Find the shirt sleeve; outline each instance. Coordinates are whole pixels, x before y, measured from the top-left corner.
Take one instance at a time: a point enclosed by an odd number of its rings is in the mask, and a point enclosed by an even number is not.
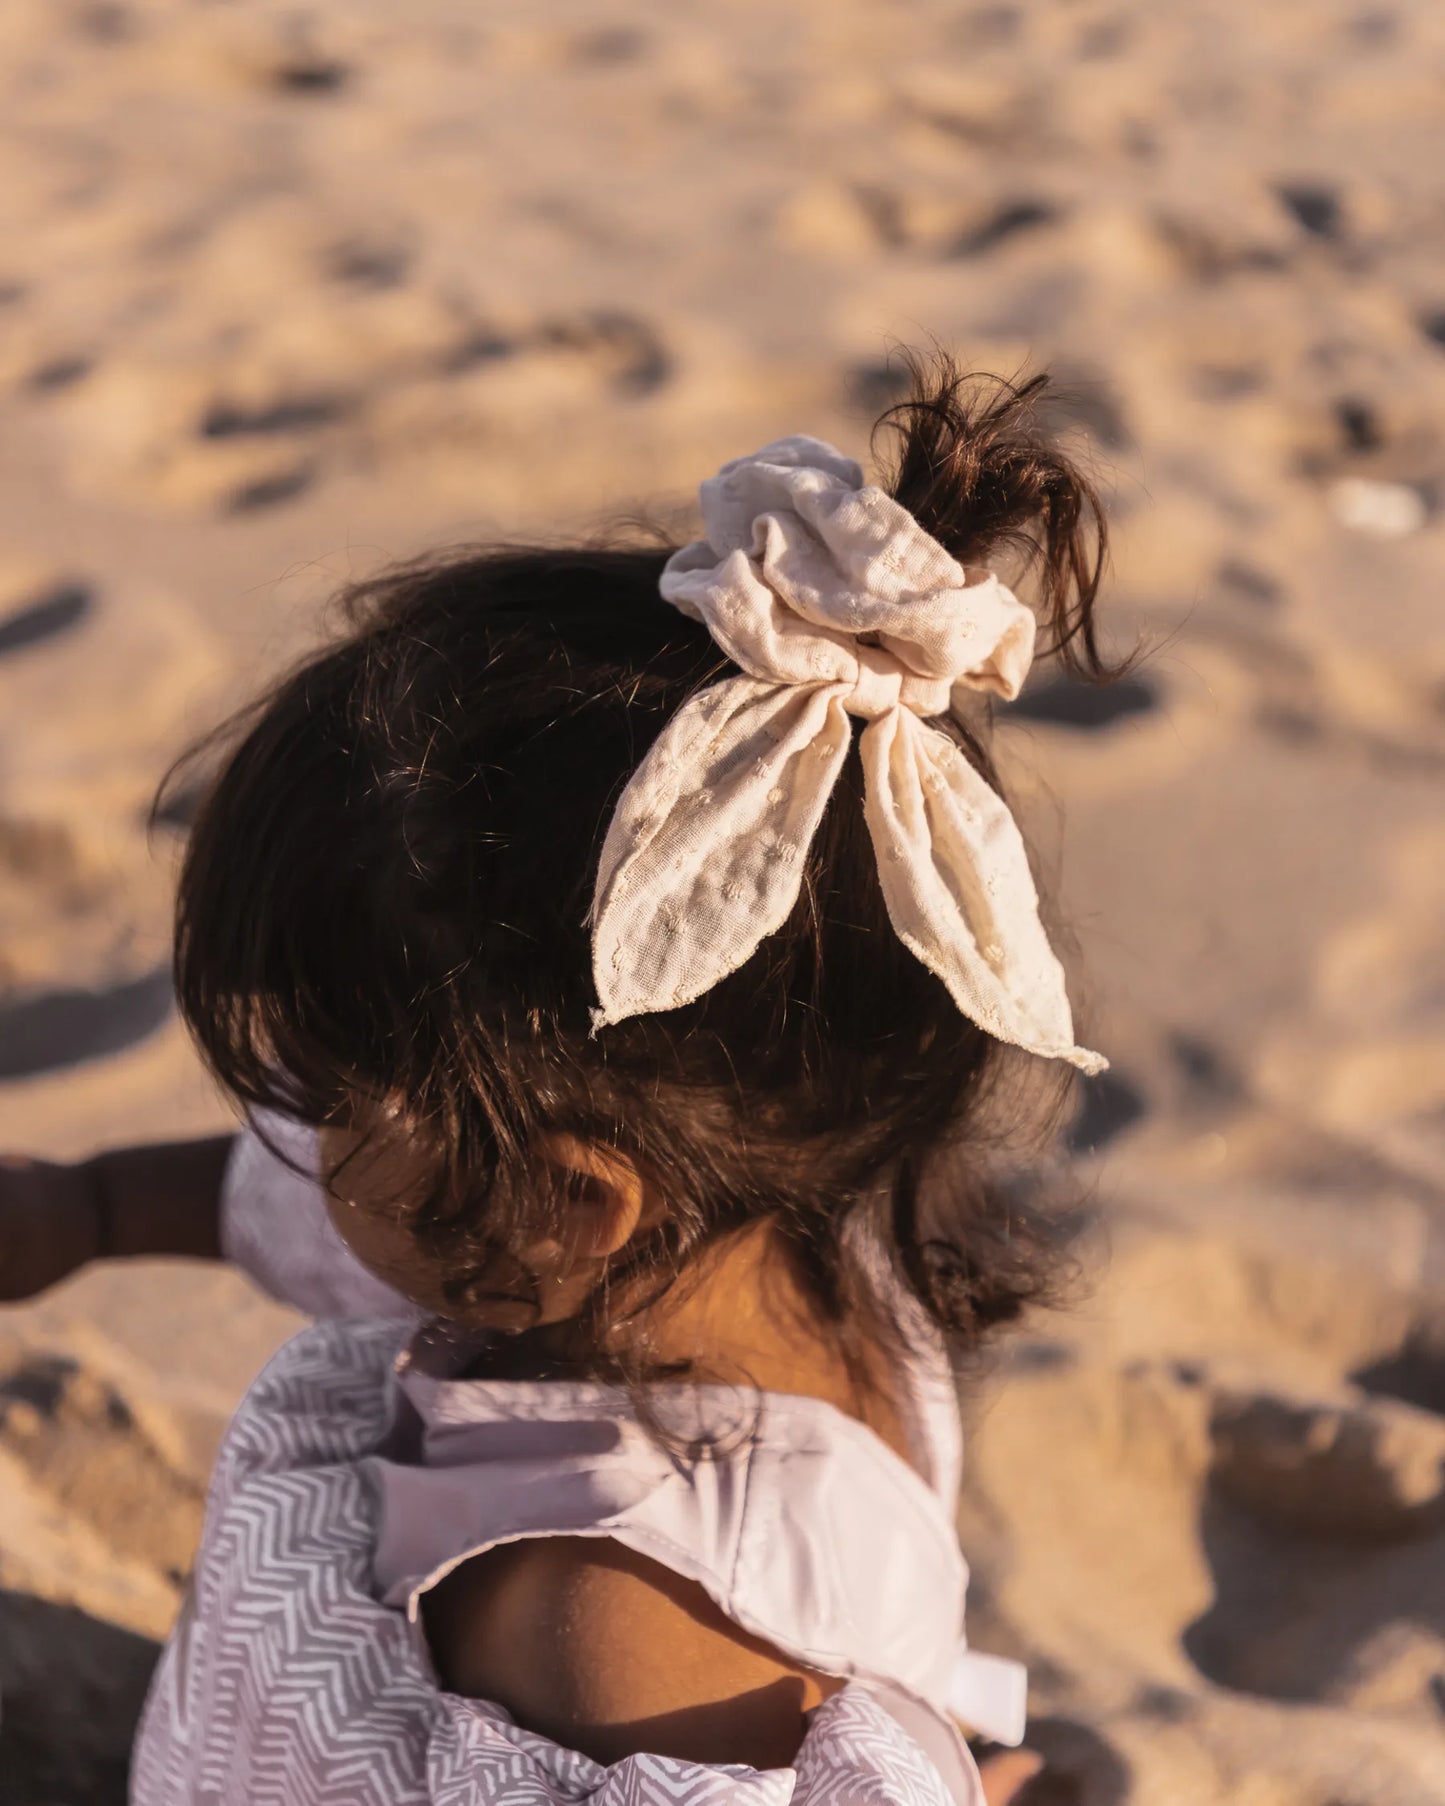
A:
[[[360,1316],[416,1319],[418,1309],[400,1293],[376,1277],[353,1255],[331,1222],[319,1173],[316,1131],[271,1112],[259,1112],[237,1137],[223,1178],[220,1209],[220,1237],[223,1254],[272,1298],[316,1319]]]

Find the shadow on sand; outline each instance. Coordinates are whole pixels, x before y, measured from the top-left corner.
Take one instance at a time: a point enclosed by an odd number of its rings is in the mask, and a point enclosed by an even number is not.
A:
[[[66,1067],[123,1050],[159,1029],[170,1016],[173,1002],[171,975],[168,965],[121,984],[92,990],[58,989],[0,1004],[0,1080],[19,1078]]]
[[[159,1647],[148,1639],[87,1616],[83,1612],[23,1594],[0,1590],[0,1806],[124,1806],[130,1746]]]

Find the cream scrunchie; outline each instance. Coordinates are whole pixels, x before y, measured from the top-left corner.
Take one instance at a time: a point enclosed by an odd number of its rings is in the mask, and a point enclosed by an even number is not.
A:
[[[991,572],[977,581],[880,488],[864,485],[861,467],[822,441],[795,435],[726,465],[700,488],[705,537],[674,554],[660,579],[662,596],[706,627],[742,672],[692,697],[665,728],[622,792],[602,850],[592,913],[596,1027],[690,1003],[738,967],[786,920],[798,897],[806,854],[851,742],[847,715],[861,716],[866,809],[887,910],[899,938],[947,987],[961,1012],[996,1038],[1096,1073],[1107,1062],[1075,1043],[1062,970],[1045,936],[1024,844],[1009,810],[948,737],[924,719],[947,712],[955,685],[1015,697],[1033,658],[1035,618]]]

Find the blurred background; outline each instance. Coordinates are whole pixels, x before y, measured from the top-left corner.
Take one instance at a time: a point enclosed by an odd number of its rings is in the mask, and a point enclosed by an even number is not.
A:
[[[1056,373],[1052,417],[1106,493],[1116,545],[1108,633],[1142,661],[1112,692],[1082,692],[1042,672],[1001,729],[1002,757],[1077,940],[1092,1033],[1115,1067],[1086,1090],[1069,1139],[1110,1224],[1110,1261],[1072,1314],[1035,1324],[977,1396],[964,1533],[975,1574],[974,1642],[1030,1661],[1043,1806],[1418,1806],[1445,1801],[1445,737],[1445,12],[1431,0],[1022,0],[1018,5],[865,0],[534,1],[4,0],[0,54],[0,1149],[63,1156],[225,1124],[168,1005],[168,901],[186,801],[148,835],[149,798],[171,758],[317,636],[334,585],[438,541],[583,528],[645,503],[687,518],[696,482],[724,458],[803,429],[866,457],[870,421],[899,391],[894,348],[937,341],[984,371]],[[185,1580],[215,1440],[242,1387],[295,1321],[220,1269],[159,1264],[99,1269],[0,1319],[0,1801],[16,1806],[119,1802],[133,1714]]]

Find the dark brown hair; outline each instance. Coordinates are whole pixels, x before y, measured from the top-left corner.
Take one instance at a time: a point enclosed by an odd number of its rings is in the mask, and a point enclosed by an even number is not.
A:
[[[629,1261],[666,1284],[710,1238],[765,1214],[782,1224],[803,1260],[822,1310],[841,1325],[860,1303],[847,1226],[867,1216],[928,1315],[966,1345],[1045,1290],[1059,1241],[1047,1221],[991,1182],[989,1146],[1021,1094],[1006,1080],[1043,1064],[1000,1045],[959,1013],[944,988],[895,937],[884,911],[854,758],[827,807],[791,918],[743,966],[693,1005],[592,1032],[588,913],[600,842],[619,793],[656,735],[689,696],[732,670],[704,629],[661,600],[657,581],[671,547],[639,540],[563,547],[469,549],[390,570],[344,595],[346,636],[306,661],[225,732],[226,755],[193,828],[180,886],[175,972],[182,1011],[210,1066],[236,1098],[321,1123],[358,1092],[389,1099],[435,1181],[411,1227],[460,1318],[500,1250],[517,1255],[552,1207],[537,1173],[540,1138],[562,1131],[625,1150],[668,1199],[669,1220]],[[1033,407],[1045,382],[965,378],[943,360],[914,370],[915,392],[878,423],[901,440],[889,491],[961,562],[979,566],[1009,548],[1034,563],[1046,643],[1075,674],[1105,676],[1093,625],[1105,527],[1091,486],[1037,427]],[[946,722],[982,773],[997,786],[982,724]]]

